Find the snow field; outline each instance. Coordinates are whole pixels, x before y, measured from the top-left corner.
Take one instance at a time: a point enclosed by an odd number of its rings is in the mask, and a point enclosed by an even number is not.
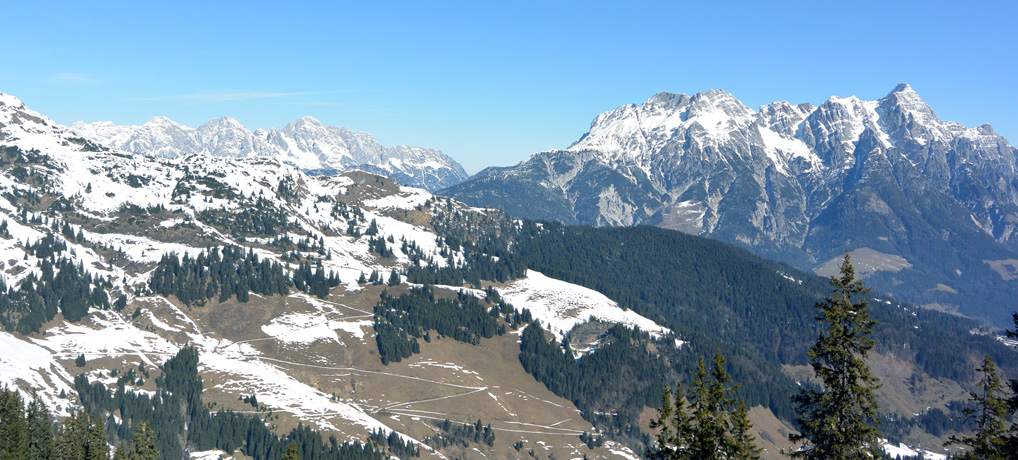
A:
[[[540,321],[545,329],[551,331],[559,341],[577,325],[587,322],[591,318],[606,322],[621,324],[648,332],[653,336],[660,337],[667,334],[671,331],[632,311],[623,309],[615,302],[597,291],[548,277],[537,271],[528,270],[525,278],[513,281],[498,290],[502,298],[519,310],[526,308],[530,310],[534,318]]]

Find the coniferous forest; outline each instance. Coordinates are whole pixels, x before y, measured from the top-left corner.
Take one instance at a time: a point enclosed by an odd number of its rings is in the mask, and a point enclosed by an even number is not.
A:
[[[488,338],[506,333],[506,324],[498,321],[503,315],[510,324],[516,324],[521,314],[504,302],[489,299],[482,300],[470,294],[460,292],[456,298],[435,298],[432,287],[424,286],[420,288],[413,288],[407,293],[394,298],[383,291],[382,300],[376,305],[374,325],[379,353],[383,364],[399,361],[421,351],[418,340],[432,341],[431,332],[466,343],[477,344],[481,338]]]
[[[814,307],[830,293],[826,280],[756,256],[727,244],[652,227],[596,228],[527,221],[511,225],[497,219],[441,211],[432,224],[439,233],[442,264],[427,257],[415,244],[377,236],[377,223],[367,228],[373,255],[392,259],[397,244],[413,264],[388,276],[389,287],[402,285],[402,276],[415,285],[396,297],[384,291],[374,310],[375,342],[383,365],[400,361],[421,352],[421,343],[445,337],[471,344],[529,325],[521,334],[519,360],[524,369],[551,391],[575,404],[583,416],[611,438],[651,446],[654,437],[638,428],[641,413],[646,406],[665,408],[661,397],[670,387],[709,388],[704,377],[688,374],[703,356],[718,351],[715,369],[726,381],[753,382],[724,390],[729,396],[716,400],[732,414],[726,429],[741,430],[737,401],[748,406],[763,405],[784,421],[800,420],[803,401],[788,398],[800,389],[780,366],[808,364],[821,324],[798,319],[815,317]],[[187,449],[237,449],[259,460],[275,460],[293,444],[303,459],[378,458],[384,450],[412,457],[416,447],[387,438],[362,444],[341,444],[301,425],[285,436],[275,435],[258,417],[211,409],[202,403],[196,351],[186,349],[164,364],[155,394],[129,392],[124,385],[144,370],[122,376],[114,391],[81,375],[73,382],[85,409],[67,420],[67,436],[79,436],[82,446],[95,445],[99,435],[124,452],[134,449],[157,451],[161,459],[181,458]],[[1013,374],[1017,366],[990,336],[970,333],[979,325],[970,320],[919,309],[860,291],[871,307],[873,349],[914,363],[926,375],[961,381],[981,380],[983,390],[948,414],[936,408],[908,420],[883,419],[880,434],[892,440],[916,425],[929,432],[991,433],[957,437],[954,443],[985,450],[988,436],[1010,446],[1000,429],[964,421],[975,405],[995,405],[998,419],[1008,420],[1015,404],[997,373]],[[236,246],[205,249],[196,256],[165,254],[147,282],[150,292],[175,297],[189,307],[233,299],[248,303],[250,294],[285,295],[293,289],[325,299],[340,278],[311,260],[302,260],[290,267]],[[676,332],[660,339],[619,325],[607,328],[599,338],[600,346],[577,356],[568,341],[553,339],[530,314],[504,302],[491,285],[524,277],[528,269],[595,290]],[[123,302],[109,303],[110,281],[93,277],[81,266],[62,256],[67,246],[52,234],[24,247],[40,261],[40,276],[30,276],[16,286],[1,286],[0,317],[6,329],[29,334],[60,313],[70,322],[83,318],[91,308],[123,308]],[[466,291],[437,295],[433,283],[484,288],[484,299]],[[279,242],[315,250],[316,241]],[[433,440],[440,444],[460,436],[450,432]],[[79,238],[69,226],[59,230],[67,239]],[[376,271],[370,281],[381,285],[385,277]],[[979,360],[982,366],[958,366]],[[876,410],[865,415],[877,422]],[[112,455],[118,448],[93,455]]]
[[[84,317],[91,308],[107,309],[112,306],[106,290],[112,285],[108,280],[91,276],[82,266],[61,255],[68,247],[51,233],[33,243],[25,243],[26,252],[40,259],[39,265],[40,275],[27,277],[16,286],[7,286],[0,276],[0,324],[6,330],[27,334],[38,331],[42,324],[53,319],[59,311],[67,321],[77,321]]]
[[[295,443],[301,459],[314,460],[352,460],[385,458],[373,443],[340,443],[333,436],[326,439],[318,432],[302,425],[281,436],[274,434],[259,416],[239,414],[232,411],[211,411],[202,400],[203,383],[197,369],[199,356],[195,348],[185,347],[175,356],[164,363],[156,381],[160,391],[153,396],[127,391],[122,382],[114,392],[100,383],[91,383],[83,375],[76,378],[75,385],[86,412],[101,427],[105,425],[105,436],[114,445],[138,443],[134,428],[142,424],[149,425],[154,433],[154,443],[159,451],[159,459],[176,460],[184,457],[184,449],[203,450],[219,449],[230,453],[239,448],[245,454],[257,460],[275,460],[280,458],[291,442]],[[112,415],[116,412],[120,414],[119,420]]]
[[[816,323],[796,319],[814,317],[813,306],[829,293],[828,281],[782,264],[765,260],[727,244],[654,227],[596,228],[527,221],[515,229],[500,227],[499,238],[477,237],[477,227],[489,229],[498,225],[457,225],[454,212],[436,224],[450,235],[445,239],[461,246],[468,262],[438,268],[433,264],[407,269],[408,280],[478,283],[476,279],[496,281],[477,272],[522,274],[521,266],[599,291],[626,307],[669,327],[686,342],[682,351],[656,345],[656,357],[646,351],[648,342],[617,337],[619,327],[607,334],[607,345],[577,359],[561,344],[546,338],[537,327],[529,326],[523,335],[520,359],[526,370],[557,394],[573,401],[589,420],[620,435],[648,441],[647,435],[632,430],[634,418],[645,405],[657,406],[665,383],[689,381],[679,369],[695,369],[697,357],[720,350],[727,358],[725,368],[732,381],[753,383],[738,386],[737,394],[748,405],[765,405],[780,418],[791,422],[796,409],[789,395],[796,393],[798,386],[781,370],[781,364],[806,364],[808,350],[819,331]],[[873,305],[875,351],[903,355],[929,376],[964,381],[976,378],[977,370],[956,363],[972,362],[984,353],[1003,361],[1007,352],[987,336],[969,333],[977,324],[971,320],[920,309],[889,300],[869,297]],[[885,419],[883,429],[890,438],[915,426],[933,430],[966,430],[960,411],[948,415],[938,409],[909,420]],[[590,382],[610,382],[624,374],[626,389],[638,389],[626,398],[614,398],[602,392],[612,385],[594,386]],[[490,253],[504,252],[512,245],[514,258],[482,257]],[[486,269],[474,271],[470,260],[478,260]],[[484,250],[469,241],[485,241]],[[403,348],[413,351],[413,343]]]

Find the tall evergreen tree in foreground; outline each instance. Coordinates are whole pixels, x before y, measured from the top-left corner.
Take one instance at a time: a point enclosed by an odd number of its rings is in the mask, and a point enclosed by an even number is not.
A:
[[[965,414],[976,422],[975,430],[971,435],[962,437],[952,436],[945,446],[958,444],[972,449],[958,458],[977,460],[1004,460],[1018,457],[1018,452],[1010,451],[1009,440],[1007,434],[1007,419],[1010,413],[1003,386],[994,363],[987,354],[981,367],[976,369],[984,375],[977,386],[979,392],[971,392],[971,397],[977,407],[965,409]]]
[[[1011,455],[1009,459],[1014,460],[1018,460],[1018,419],[1013,421],[1007,435],[1007,446]],[[1007,402],[1009,413],[1014,417],[1018,412],[1018,379],[1011,379],[1009,384],[1011,395]],[[1007,338],[1018,339],[1018,313],[1014,313],[1013,318],[1015,326],[1015,330],[1006,330]]]
[[[1018,460],[1018,421],[1013,422],[1008,429],[1008,419],[1018,412],[1018,379],[1011,379],[1008,384],[1011,393],[1009,397],[999,376],[996,366],[987,354],[981,367],[976,370],[984,374],[977,386],[979,391],[969,393],[976,407],[965,409],[966,415],[976,423],[975,429],[972,434],[962,437],[952,436],[945,445],[963,445],[971,449],[957,458],[964,459],[1011,460]],[[1018,339],[1018,312],[1012,316],[1016,327],[1014,331],[1006,330],[1007,337]]]
[[[879,386],[878,379],[873,376],[864,360],[876,342],[869,338],[877,321],[870,319],[867,308],[869,302],[857,300],[870,292],[861,281],[856,280],[848,252],[840,269],[840,277],[831,277],[832,295],[815,306],[819,312],[817,319],[827,326],[809,352],[812,370],[821,383],[819,388],[814,385],[804,386],[792,399],[796,409],[796,419],[800,432],[789,435],[789,439],[801,446],[790,454],[793,458],[809,460],[867,460],[879,457],[880,453],[877,411],[878,407],[874,393]]]
[[[657,438],[657,446],[648,453],[648,458],[666,460],[754,460],[759,458],[759,450],[755,445],[744,402],[732,397],[735,388],[727,385],[730,379],[725,369],[725,359],[719,350],[715,356],[713,370],[708,374],[702,356],[689,391],[684,395],[688,402],[688,408],[684,402],[681,384],[675,394],[673,403],[671,391],[666,388],[663,397],[658,419],[651,422],[651,427],[660,429]]]

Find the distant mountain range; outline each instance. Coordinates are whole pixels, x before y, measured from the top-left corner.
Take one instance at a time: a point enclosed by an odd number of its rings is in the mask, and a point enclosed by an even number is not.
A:
[[[172,158],[193,154],[202,154],[234,158],[273,158],[285,163],[294,165],[311,174],[330,174],[357,169],[387,176],[402,184],[434,190],[452,185],[465,179],[467,175],[460,164],[437,149],[402,145],[390,148],[380,145],[370,134],[340,127],[326,126],[316,119],[306,116],[280,130],[247,130],[237,119],[226,117],[210,121],[196,128],[190,128],[163,117],[157,117],[140,126],[121,126],[110,122],[74,123],[70,129],[90,141],[112,148],[155,157]]]
[[[212,150],[145,155],[104,146],[0,93],[0,385],[45,402],[61,418],[80,406],[104,420],[110,433],[122,433],[133,423],[149,419],[172,458],[242,458],[265,454],[266,442],[304,425],[297,442],[320,449],[331,436],[359,455],[363,445],[388,458],[407,453],[406,441],[429,456],[448,458],[518,458],[528,451],[541,457],[637,459],[653,438],[644,418],[667,385],[688,379],[701,356],[721,350],[731,362],[731,377],[748,404],[756,438],[766,460],[782,459],[793,413],[789,395],[809,378],[805,353],[817,334],[813,305],[830,292],[823,279],[717,241],[647,226],[602,228],[519,221],[495,210],[480,209],[363,171],[313,176],[282,158]],[[919,453],[897,444],[940,451],[946,437],[964,431],[962,408],[979,359],[990,353],[1005,375],[1014,372],[1014,352],[970,320],[912,307],[875,293],[872,308],[877,346],[870,356],[883,385],[878,393],[887,444],[895,452]],[[887,273],[918,286],[922,260],[901,257],[867,240],[868,214],[860,212],[854,228],[838,229],[868,245],[855,250],[859,271],[874,280]],[[949,239],[908,237],[948,264],[1003,248],[979,230]],[[952,208],[934,208],[944,220],[927,223],[906,211],[941,204],[944,198],[907,201],[882,197],[909,228],[962,229]],[[955,283],[930,292],[962,296],[994,285],[971,283],[979,266],[1001,281],[1008,265],[978,263]],[[1014,294],[1004,282],[996,298]],[[730,224],[723,213],[713,228]],[[475,427],[475,436],[452,427]],[[608,184],[626,191],[624,180]],[[746,179],[726,186],[745,187]]]
[[[651,224],[730,242],[803,268],[829,273],[832,260],[852,250],[860,270],[875,286],[914,302],[959,309],[964,313],[1001,322],[1018,290],[1012,281],[1018,272],[1018,174],[1018,151],[988,125],[973,128],[941,120],[909,85],[902,84],[878,101],[833,97],[818,106],[777,102],[752,110],[725,91],[713,90],[693,95],[658,93],[640,105],[627,105],[599,115],[580,139],[566,149],[541,152],[513,167],[485,169],[470,179],[439,192],[477,206],[500,207],[515,216],[603,226]]]

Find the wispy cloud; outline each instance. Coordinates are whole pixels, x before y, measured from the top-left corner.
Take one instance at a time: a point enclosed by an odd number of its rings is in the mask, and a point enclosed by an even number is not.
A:
[[[99,80],[76,73],[63,73],[50,78],[51,81],[68,84],[76,86],[86,86],[95,85],[101,83]]]
[[[291,102],[290,105],[307,106],[319,106],[328,107],[349,106],[352,104],[348,102],[338,102],[316,101],[310,101],[308,102]]]
[[[330,91],[328,92],[236,92],[202,93],[186,94],[163,96],[140,98],[131,98],[125,100],[134,101],[152,101],[175,100],[190,101],[196,103],[211,103],[241,101],[261,99],[283,98],[307,96],[315,96],[338,93],[340,91]]]

